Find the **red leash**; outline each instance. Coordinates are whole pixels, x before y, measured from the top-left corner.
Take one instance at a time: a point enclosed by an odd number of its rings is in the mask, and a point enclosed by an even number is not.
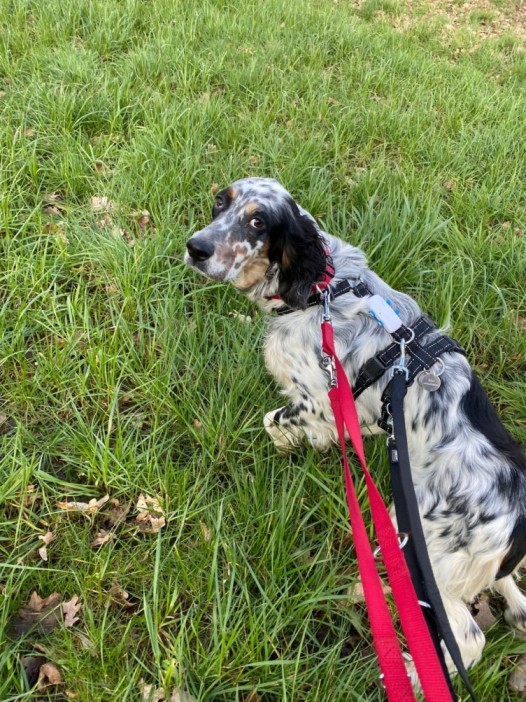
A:
[[[406,670],[400,647],[387,605],[355,491],[346,453],[345,434],[346,429],[364,473],[373,521],[402,627],[422,688],[426,702],[451,702],[452,696],[442,670],[403,555],[387,509],[367,469],[358,417],[351,389],[343,367],[335,353],[333,329],[328,308],[327,292],[324,297],[325,307],[322,336],[323,363],[331,377],[330,399],[341,447],[347,500],[351,525],[374,643],[383,677],[389,702],[410,702],[416,699]]]

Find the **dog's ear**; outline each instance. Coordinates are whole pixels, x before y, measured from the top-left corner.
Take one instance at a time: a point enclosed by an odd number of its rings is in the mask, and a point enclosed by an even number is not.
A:
[[[276,222],[271,226],[269,257],[271,263],[276,262],[279,267],[279,294],[289,307],[305,309],[308,298],[311,293],[311,285],[322,279],[326,266],[326,256],[323,243],[315,224],[308,216],[301,214],[295,202],[291,199],[283,208]]]

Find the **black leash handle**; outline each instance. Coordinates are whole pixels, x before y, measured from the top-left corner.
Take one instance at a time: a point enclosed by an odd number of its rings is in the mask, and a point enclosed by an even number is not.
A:
[[[464,665],[456,639],[452,631],[433,572],[427,549],[411,473],[404,414],[404,398],[407,391],[405,373],[395,371],[391,383],[391,410],[394,440],[390,444],[389,454],[393,484],[393,492],[399,531],[406,531],[411,536],[403,551],[418,595],[422,592],[423,600],[429,603],[433,617],[425,616],[434,639],[440,634],[467,691],[473,702],[478,702]],[[442,648],[439,644],[438,649],[442,665],[445,669]]]

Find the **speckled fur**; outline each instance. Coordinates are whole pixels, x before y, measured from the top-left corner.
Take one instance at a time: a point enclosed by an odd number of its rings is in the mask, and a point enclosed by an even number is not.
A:
[[[405,412],[412,472],[433,570],[466,667],[479,660],[486,639],[466,607],[481,591],[492,587],[507,599],[506,620],[519,629],[526,632],[526,600],[513,578],[526,552],[526,459],[496,416],[464,356],[455,352],[441,356],[446,368],[439,391],[430,393],[415,382],[406,393]],[[299,207],[277,180],[251,178],[235,182],[227,191],[228,207],[215,209],[213,222],[190,239],[186,262],[213,279],[228,280],[268,314],[286,302],[296,310],[284,316],[269,316],[265,348],[265,364],[283,390],[289,403],[265,415],[264,425],[277,447],[285,451],[305,440],[322,450],[338,440],[327,394],[327,377],[319,367],[321,308],[304,306],[311,285],[322,277],[318,255],[328,245],[336,268],[335,280],[364,281],[373,293],[392,300],[404,324],[410,327],[422,312],[413,298],[391,288],[367,267],[364,252],[320,230],[309,213]],[[367,315],[366,301],[350,293],[333,300],[331,306],[337,351],[352,384],[362,364],[389,344],[392,338]],[[358,398],[357,408],[364,434],[377,433],[382,393],[387,381],[385,376]],[[257,215],[265,224],[264,230],[253,232],[248,219]],[[196,250],[210,255],[203,261],[192,257]],[[279,290],[282,300],[272,298]]]

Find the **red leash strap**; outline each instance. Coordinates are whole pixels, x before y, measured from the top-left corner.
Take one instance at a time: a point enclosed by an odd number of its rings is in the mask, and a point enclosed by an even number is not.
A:
[[[387,696],[390,702],[408,702],[416,699],[405,666],[398,641],[385,599],[353,483],[346,453],[345,440],[345,427],[348,433],[364,473],[374,523],[388,577],[408,646],[427,702],[451,702],[452,697],[441,667],[414,589],[410,574],[388,511],[367,469],[358,417],[351,389],[343,367],[335,353],[333,328],[327,315],[322,324],[323,353],[334,362],[336,371],[336,384],[331,388],[329,395],[341,446],[347,499],[351,525],[373,638],[384,680]]]

